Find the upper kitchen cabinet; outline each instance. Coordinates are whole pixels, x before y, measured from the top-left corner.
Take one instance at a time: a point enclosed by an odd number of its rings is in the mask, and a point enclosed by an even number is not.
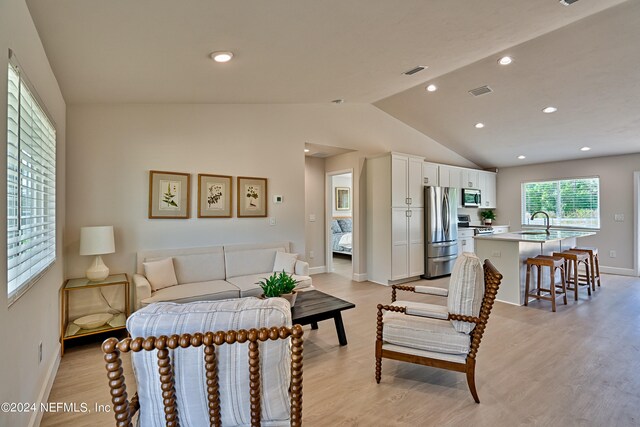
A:
[[[424,158],[416,157],[398,154],[391,154],[391,195],[392,207],[423,207],[423,166]]]
[[[461,188],[462,178],[462,170],[461,168],[444,165],[439,165],[438,173],[439,179],[439,186],[444,187],[448,187]]]
[[[478,187],[481,191],[481,208],[497,208],[497,202],[496,197],[497,193],[496,188],[496,173],[492,172],[484,171],[478,171],[479,179],[479,185]]]
[[[472,169],[468,169],[464,168],[466,169],[462,169],[462,188],[475,189],[480,189],[479,178],[479,170]]]
[[[439,165],[434,163],[424,162],[423,165],[423,185],[428,186],[441,186],[439,183]]]

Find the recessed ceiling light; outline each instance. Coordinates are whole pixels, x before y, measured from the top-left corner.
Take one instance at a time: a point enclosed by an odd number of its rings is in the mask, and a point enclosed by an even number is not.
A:
[[[429,84],[426,88],[427,91],[432,92],[436,91],[437,90],[437,86],[433,84]]]
[[[513,62],[512,58],[508,56],[504,56],[498,60],[498,63],[501,65],[508,65],[512,63]]]
[[[485,127],[485,125],[484,124],[479,122],[480,123],[476,123],[475,126],[475,128],[480,129]]]
[[[591,148],[586,146],[583,147],[579,150],[583,151],[587,151],[591,150]]]
[[[552,106],[549,106],[542,109],[542,112],[549,114],[549,113],[553,113],[557,111],[557,108]]]
[[[210,53],[210,56],[213,60],[220,63],[224,63],[230,61],[233,57],[234,56],[232,52],[228,51],[218,51]]]
[[[521,160],[526,158],[527,157],[523,155],[519,155],[517,158]]]
[[[304,150],[305,153],[309,153],[310,151],[310,149],[306,148]]]

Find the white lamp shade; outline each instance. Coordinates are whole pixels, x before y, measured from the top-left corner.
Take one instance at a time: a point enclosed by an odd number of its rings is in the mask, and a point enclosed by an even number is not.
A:
[[[80,235],[80,255],[97,255],[113,253],[115,252],[115,248],[113,226],[95,226],[93,227],[82,227]]]

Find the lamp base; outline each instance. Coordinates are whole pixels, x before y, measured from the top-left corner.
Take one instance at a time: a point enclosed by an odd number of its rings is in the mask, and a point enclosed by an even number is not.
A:
[[[86,277],[91,281],[101,281],[105,279],[109,276],[109,269],[104,263],[101,256],[97,255],[92,264],[86,271]]]

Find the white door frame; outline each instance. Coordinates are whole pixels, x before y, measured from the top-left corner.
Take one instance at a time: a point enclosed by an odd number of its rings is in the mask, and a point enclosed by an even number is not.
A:
[[[640,276],[640,171],[634,171],[634,191],[633,204],[634,216],[634,271],[636,276]]]
[[[333,218],[333,191],[332,180],[333,176],[350,173],[352,177],[351,192],[352,231],[352,277],[353,274],[355,255],[358,249],[357,240],[358,235],[356,230],[358,222],[355,213],[355,180],[353,168],[326,172],[325,193],[325,216],[326,220],[325,229],[326,230],[325,245],[326,250],[325,257],[326,270],[328,274],[334,271],[333,267],[333,263],[331,222]]]

